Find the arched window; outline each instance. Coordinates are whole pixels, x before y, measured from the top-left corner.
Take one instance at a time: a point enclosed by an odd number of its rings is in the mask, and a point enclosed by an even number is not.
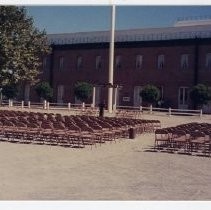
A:
[[[59,70],[63,70],[64,68],[64,57],[60,57],[59,60]]]
[[[143,64],[143,56],[141,55],[136,55],[136,63],[135,64],[137,69],[141,69]]]
[[[164,55],[162,54],[163,55],[158,55],[158,60],[157,65],[158,63],[158,69],[163,69],[164,65]]]
[[[77,59],[77,69],[81,69],[82,67],[82,56],[78,56]]]
[[[47,68],[47,64],[48,58],[46,57],[44,57],[42,63],[43,70],[46,70]]]
[[[115,61],[115,67],[117,68],[121,68],[122,66],[122,60],[121,55],[117,55]]]
[[[207,53],[206,56],[206,63],[205,64],[206,68],[207,68],[211,69],[211,53]]]
[[[97,56],[96,57],[96,69],[101,69],[102,67],[102,59],[100,55],[99,55]]]
[[[187,54],[182,54],[181,57],[181,68],[183,69],[187,69],[189,64],[188,65],[189,55]]]

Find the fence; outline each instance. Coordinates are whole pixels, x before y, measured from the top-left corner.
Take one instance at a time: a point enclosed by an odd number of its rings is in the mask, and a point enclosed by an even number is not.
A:
[[[159,115],[159,114],[171,116],[174,115],[179,115],[194,116],[198,116],[202,117],[202,110],[197,110],[181,109],[163,108],[151,107],[153,106],[146,107],[138,106],[140,107],[126,106],[117,106],[116,109],[119,110],[139,111],[142,113],[148,114],[152,114]]]
[[[1,103],[1,107],[6,107],[10,108],[11,107],[15,108],[28,109],[52,110],[57,110],[72,111],[79,112],[89,110],[97,111],[98,110],[91,105],[93,104],[89,104],[81,103],[83,104],[62,103],[52,103],[45,101],[41,103],[33,102],[28,101],[27,103],[23,101],[2,100]],[[146,107],[138,106],[140,107],[128,106],[118,106],[114,109],[114,113],[115,113],[122,110],[127,111],[135,111],[140,113],[159,115],[161,114],[170,116],[175,115],[198,116],[202,117],[202,110],[197,110],[181,109],[163,108],[151,107],[153,106]]]
[[[93,104],[86,104],[84,103],[80,104],[62,103],[52,103],[45,101],[38,103],[40,102],[33,102],[27,101],[29,102],[20,101],[6,100],[2,100],[0,104],[0,106],[8,109],[12,108],[26,110],[38,110],[42,112],[45,111],[54,110],[58,110],[68,112],[74,112],[74,114],[86,114],[91,113],[96,115],[97,113],[97,108],[95,108],[91,105]]]

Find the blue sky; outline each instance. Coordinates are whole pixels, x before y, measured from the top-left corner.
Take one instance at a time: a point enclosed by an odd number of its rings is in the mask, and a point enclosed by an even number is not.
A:
[[[41,30],[45,29],[47,33],[65,33],[74,32],[91,31],[95,31],[108,30],[110,26],[110,17],[111,7],[107,6],[27,6],[28,15],[32,16],[34,19],[35,26]],[[211,5],[207,6],[116,6],[116,29],[133,29],[137,28],[160,27],[166,27],[171,26],[174,24],[178,17],[203,16],[211,16]]]

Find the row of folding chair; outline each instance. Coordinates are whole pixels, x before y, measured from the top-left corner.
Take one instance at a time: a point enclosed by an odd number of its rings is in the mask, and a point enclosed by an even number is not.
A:
[[[131,110],[117,110],[115,114],[116,117],[119,118],[126,118],[137,119],[141,118],[142,114],[142,113],[141,111]]]
[[[137,134],[154,131],[154,130],[158,124],[160,127],[160,122],[155,120],[132,119],[124,118],[112,118],[106,117],[102,118],[98,117],[81,115],[83,116],[64,116],[60,114],[32,112],[10,111],[6,110],[5,112],[0,111],[0,125],[1,135],[2,139],[13,142],[28,143],[33,143],[54,145],[75,146],[83,147],[86,145],[95,145],[98,143],[103,143],[107,141],[116,141],[116,139],[127,138],[129,135],[129,128],[133,128],[136,129]]]
[[[182,150],[187,153],[201,153],[210,155],[211,153],[211,124],[205,123],[190,123],[186,124],[180,125],[179,126],[160,129],[155,130],[155,144],[154,148],[157,149],[163,149],[171,150],[175,151]]]
[[[28,143],[36,144],[55,145],[73,147],[83,147],[86,145],[85,144],[81,138],[81,136],[77,133],[71,132],[73,131],[61,130],[62,129],[56,130],[51,128],[44,127],[46,128],[30,128],[11,126],[5,127],[7,126],[3,127],[0,127],[1,142],[2,141],[12,142],[15,143],[19,143],[30,144]]]

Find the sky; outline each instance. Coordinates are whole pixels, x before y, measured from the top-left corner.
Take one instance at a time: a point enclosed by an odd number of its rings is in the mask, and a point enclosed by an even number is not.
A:
[[[109,30],[111,21],[111,6],[70,6],[28,6],[26,7],[28,15],[33,17],[35,26],[41,30],[45,30],[48,34],[57,33],[87,32],[90,31],[100,31]],[[126,5],[128,6],[116,6],[116,30],[129,29],[161,27],[166,27],[173,26],[177,19],[181,17],[202,17],[209,16],[211,19],[211,5],[205,6],[146,6],[132,6]]]

